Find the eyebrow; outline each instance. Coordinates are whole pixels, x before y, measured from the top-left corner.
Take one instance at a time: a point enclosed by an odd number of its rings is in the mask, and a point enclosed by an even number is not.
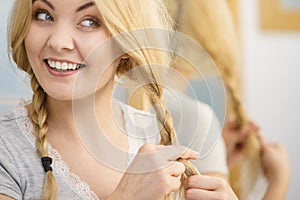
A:
[[[47,5],[53,10],[55,10],[55,8],[49,1],[45,0],[39,0],[43,2]],[[38,0],[33,0],[32,3],[36,2]]]
[[[93,2],[89,2],[85,4],[76,9],[76,12],[79,12],[93,6],[95,6],[95,3]],[[45,0],[39,0],[41,1],[48,5],[52,10],[55,10],[55,8],[49,1]],[[33,0],[32,3],[36,2],[38,0]]]
[[[76,12],[79,12],[84,10],[90,7],[95,6],[95,3],[93,2],[89,2],[85,4],[76,9]]]

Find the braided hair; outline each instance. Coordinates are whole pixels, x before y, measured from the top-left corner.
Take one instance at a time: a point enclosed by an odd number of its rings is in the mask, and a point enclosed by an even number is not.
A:
[[[42,164],[46,172],[43,196],[42,199],[47,200],[53,200],[57,199],[58,191],[58,186],[51,168],[51,158],[48,157],[47,144],[47,135],[48,127],[47,118],[48,114],[46,105],[47,95],[39,83],[31,68],[26,51],[25,44],[25,38],[28,32],[32,18],[32,0],[15,0],[10,20],[8,34],[9,51],[19,68],[24,71],[30,76],[33,93],[32,101],[33,111],[31,118],[35,129],[37,154],[41,157]],[[113,0],[95,0],[95,3],[102,16],[106,26],[113,37],[121,33],[144,28],[161,28],[166,29],[171,28],[171,22],[165,5],[163,0],[140,1],[140,0],[123,1]],[[157,118],[162,128],[160,129],[161,139],[161,144],[169,145],[177,143],[176,134],[173,125],[172,118],[165,105],[162,95],[162,88],[158,83],[162,73],[152,68],[151,64],[155,63],[168,65],[170,56],[156,50],[148,50],[142,49],[132,52],[128,52],[129,58],[126,62],[120,61],[116,74],[120,75],[140,65],[147,66],[147,70],[143,73],[142,77],[151,79],[150,83],[143,86],[151,104],[153,104],[157,114]],[[186,176],[197,174],[197,170],[188,162],[182,161],[186,166]],[[133,34],[129,41],[118,41],[120,45],[125,48],[130,42],[139,43]],[[138,14],[143,12],[143,16]],[[181,176],[183,181],[185,176]],[[170,196],[165,198],[172,198]]]
[[[183,33],[191,37],[205,48],[214,61],[226,87],[229,98],[229,115],[233,116],[236,121],[237,128],[243,128],[249,124],[249,120],[242,104],[239,85],[240,81],[237,76],[237,72],[241,64],[239,47],[239,43],[233,20],[228,6],[226,2],[222,0],[210,1],[203,1],[185,0],[184,2],[180,0],[168,0],[170,10],[179,30]],[[240,199],[246,199],[249,194],[252,190],[256,182],[260,169],[260,146],[255,133],[250,132],[247,139],[245,151],[245,159],[240,163],[230,169],[229,179],[233,189]],[[177,67],[188,74],[187,76],[192,76],[195,71],[183,62],[176,60]],[[200,69],[202,73],[206,69]]]
[[[58,189],[57,183],[50,166],[52,161],[52,159],[48,157],[47,142],[46,134],[48,130],[47,115],[48,115],[46,106],[45,105],[47,95],[37,80],[33,72],[29,62],[25,48],[25,44],[24,41],[31,22],[32,0],[16,0],[10,17],[10,21],[8,31],[8,35],[9,51],[13,58],[19,68],[27,73],[31,78],[31,85],[33,92],[32,102],[33,112],[31,118],[34,128],[36,135],[36,144],[37,152],[40,157],[46,173],[45,178],[45,182],[43,190],[42,199],[45,200],[53,200],[57,199]]]

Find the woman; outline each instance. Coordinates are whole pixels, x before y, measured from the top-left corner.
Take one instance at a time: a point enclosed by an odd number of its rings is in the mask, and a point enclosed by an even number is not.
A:
[[[15,0],[9,31],[9,42],[12,56],[17,65],[30,76],[33,93],[32,101],[19,106],[16,110],[0,119],[0,180],[0,199],[164,199],[170,193],[184,186],[186,199],[237,199],[230,188],[222,179],[197,175],[191,176],[182,184],[178,177],[196,174],[196,170],[186,161],[199,157],[195,151],[178,146],[162,146],[176,143],[176,137],[170,114],[164,105],[160,83],[162,70],[150,64],[167,65],[169,58],[165,53],[155,50],[136,49],[129,51],[131,45],[141,47],[139,38],[129,31],[151,27],[165,29],[171,27],[163,1],[157,0],[150,1],[84,0]],[[152,114],[136,110],[113,100],[112,97],[115,74],[121,75],[140,65],[144,66],[135,80],[148,80],[143,86],[156,112],[156,116],[159,122],[161,145],[145,144],[153,141],[146,137],[136,141],[122,130],[134,135],[134,123],[130,121],[132,116],[136,122],[144,122],[153,118]],[[100,145],[94,147],[90,137],[95,131],[86,121],[98,121],[101,126],[101,133],[114,148],[129,153],[123,154],[114,154]],[[90,117],[87,103],[90,99],[94,100],[94,107],[95,120]],[[111,158],[117,165],[103,162],[101,155]],[[99,155],[91,154],[92,150],[101,151]],[[147,136],[153,132],[141,129]],[[134,159],[129,152],[137,153]],[[151,42],[156,42],[155,37],[151,37]],[[90,131],[82,133],[81,129]],[[118,37],[122,32],[127,34]],[[100,73],[101,77],[93,76]],[[89,84],[94,81],[97,85]],[[121,53],[120,48],[126,51]]]

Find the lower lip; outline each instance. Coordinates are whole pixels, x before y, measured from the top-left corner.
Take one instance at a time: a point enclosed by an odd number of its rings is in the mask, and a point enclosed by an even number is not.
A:
[[[77,73],[80,69],[63,72],[60,72],[53,69],[47,64],[49,63],[45,63],[46,66],[50,74],[54,76],[62,77],[71,76]]]

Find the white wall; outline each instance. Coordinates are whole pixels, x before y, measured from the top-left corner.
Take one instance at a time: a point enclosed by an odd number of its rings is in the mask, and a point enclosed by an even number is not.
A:
[[[17,70],[15,65],[9,62],[7,51],[7,45],[6,32],[7,20],[13,1],[12,0],[8,1],[0,1],[0,11],[1,15],[0,22],[0,112],[3,112],[9,109],[15,105],[20,97],[26,98],[30,98],[31,94],[31,90],[28,86],[28,82],[25,84],[25,73],[23,73],[19,70]]]
[[[251,118],[261,126],[262,132],[266,137],[284,144],[287,148],[291,165],[292,174],[291,183],[287,199],[292,200],[299,199],[300,193],[299,187],[300,183],[300,158],[299,154],[300,150],[300,78],[300,32],[290,32],[262,31],[259,27],[259,0],[240,0],[241,16],[241,26],[245,68],[243,76],[246,108]]]

